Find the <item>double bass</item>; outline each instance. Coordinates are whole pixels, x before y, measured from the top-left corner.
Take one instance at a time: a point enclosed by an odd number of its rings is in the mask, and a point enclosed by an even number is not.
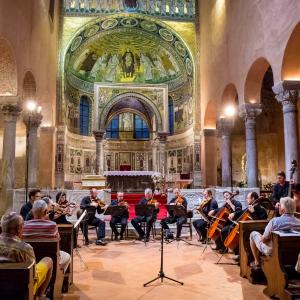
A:
[[[208,230],[208,237],[209,239],[213,239],[215,241],[220,237],[222,228],[223,228],[226,223],[227,223],[229,215],[231,212],[229,207],[228,209],[227,203],[219,212],[217,215],[218,216],[213,216],[213,217],[215,220],[211,225],[209,229]],[[229,200],[230,200],[234,197],[239,194],[239,191],[237,191],[231,195]]]

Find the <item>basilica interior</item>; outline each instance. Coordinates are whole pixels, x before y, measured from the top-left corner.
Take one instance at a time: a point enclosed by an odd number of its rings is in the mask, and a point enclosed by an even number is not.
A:
[[[19,213],[23,206],[30,202],[30,191],[36,189],[58,202],[57,194],[63,192],[70,203],[84,212],[83,199],[96,188],[107,206],[122,193],[129,205],[125,241],[114,242],[110,215],[99,213],[98,217],[105,223],[107,245],[99,248],[99,233],[92,228],[89,233],[97,245],[89,245],[83,228],[73,237],[80,246],[71,250],[70,278],[68,283],[57,289],[55,275],[45,299],[99,299],[156,299],[163,297],[178,299],[266,299],[275,296],[281,299],[300,299],[300,277],[298,272],[289,282],[285,264],[274,259],[270,268],[266,262],[257,273],[246,257],[250,249],[249,236],[252,229],[264,233],[266,223],[240,224],[239,254],[229,247],[220,255],[212,251],[213,238],[202,237],[206,244],[198,243],[198,232],[194,222],[203,217],[201,202],[205,200],[207,189],[221,208],[226,192],[237,198],[244,210],[249,209],[248,195],[254,193],[269,201],[278,218],[278,201],[273,202],[277,177],[284,174],[290,183],[284,197],[300,194],[297,164],[299,160],[300,54],[300,1],[295,0],[15,0],[0,0],[0,217],[12,211]],[[163,242],[164,218],[170,218],[169,204],[178,196],[186,202],[187,219],[182,229],[184,241],[180,243],[181,225],[176,218],[170,227],[176,234],[177,242],[165,245],[166,273],[185,283],[182,287],[170,282],[142,287],[159,270],[160,236]],[[142,236],[133,221],[137,215],[136,206],[150,188],[160,203],[160,210],[144,243],[134,240]],[[281,235],[275,242],[279,244],[277,252],[293,258],[287,265],[295,265],[300,249],[300,234],[280,247]],[[279,268],[285,275],[285,285],[279,292],[270,282],[269,273],[281,274]],[[76,229],[80,214],[68,214],[70,224]],[[5,268],[0,265],[0,286],[6,286],[1,278]],[[232,254],[238,254],[237,265],[233,265]],[[59,228],[61,239],[69,234]],[[149,224],[144,220],[144,231]]]

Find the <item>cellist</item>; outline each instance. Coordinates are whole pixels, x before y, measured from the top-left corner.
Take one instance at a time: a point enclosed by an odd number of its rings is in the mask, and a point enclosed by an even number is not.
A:
[[[241,211],[242,209],[242,203],[234,199],[233,198],[234,195],[228,191],[224,191],[223,194],[225,204],[220,208],[220,210],[226,207],[230,210],[231,213],[235,213]],[[232,226],[232,221],[228,220],[222,229],[221,234],[221,236],[215,241],[216,245],[217,246],[213,249],[215,250],[219,250],[220,253],[225,253],[226,249],[222,241],[222,236],[226,234],[227,237],[227,235],[230,230],[228,226]],[[217,212],[216,214],[213,215],[217,215]]]
[[[228,220],[239,221],[244,215],[244,214],[248,212],[250,218],[254,220],[263,220],[267,219],[267,212],[264,207],[261,206],[259,202],[259,196],[256,192],[252,192],[247,195],[246,199],[248,206],[246,209],[231,213],[228,218],[230,219]],[[222,231],[221,236],[222,243],[224,243],[227,237],[235,226],[239,226],[235,224],[230,224],[225,227],[224,227]],[[239,248],[238,246],[234,249],[233,249],[235,254],[238,255],[239,253]],[[248,216],[247,219],[249,220]]]

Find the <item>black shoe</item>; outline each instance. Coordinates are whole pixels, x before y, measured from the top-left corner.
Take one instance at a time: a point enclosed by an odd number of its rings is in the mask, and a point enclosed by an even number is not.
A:
[[[114,238],[114,241],[119,241],[120,240],[118,235],[117,234]]]
[[[176,241],[180,241],[182,239],[178,236],[176,236]]]
[[[97,245],[104,246],[108,243],[101,239],[98,240],[96,240],[95,244]]]
[[[145,237],[144,240],[145,244],[146,243],[150,241],[150,238],[149,237]]]
[[[85,246],[87,246],[91,244],[92,244],[92,242],[88,240],[87,239],[84,243]]]
[[[206,244],[207,242],[206,238],[205,240],[204,238],[201,242],[202,244]]]
[[[140,235],[137,239],[139,241],[143,241],[145,237]]]

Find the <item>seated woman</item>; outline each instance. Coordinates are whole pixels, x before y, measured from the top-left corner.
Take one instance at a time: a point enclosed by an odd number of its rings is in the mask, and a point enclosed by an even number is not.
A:
[[[2,233],[0,236],[0,256],[6,258],[10,262],[16,263],[20,262],[34,262],[36,261],[34,252],[32,246],[22,241],[21,241],[20,237],[22,232],[24,222],[22,216],[14,212],[11,212],[4,215],[1,220]],[[46,289],[49,284],[52,275],[53,263],[51,257],[43,257],[35,266],[35,280],[33,288],[34,295],[36,296],[36,299],[44,299]]]
[[[260,254],[266,255],[268,256],[272,254],[272,246],[271,235],[272,231],[286,231],[293,230],[300,231],[300,219],[297,219],[294,215],[296,211],[296,206],[295,202],[292,198],[288,197],[280,198],[279,212],[281,215],[280,217],[276,217],[270,220],[264,231],[263,235],[255,231],[251,232],[250,237],[250,244],[251,250],[254,258],[254,262],[250,265],[255,268],[259,267],[260,263],[259,258]]]

